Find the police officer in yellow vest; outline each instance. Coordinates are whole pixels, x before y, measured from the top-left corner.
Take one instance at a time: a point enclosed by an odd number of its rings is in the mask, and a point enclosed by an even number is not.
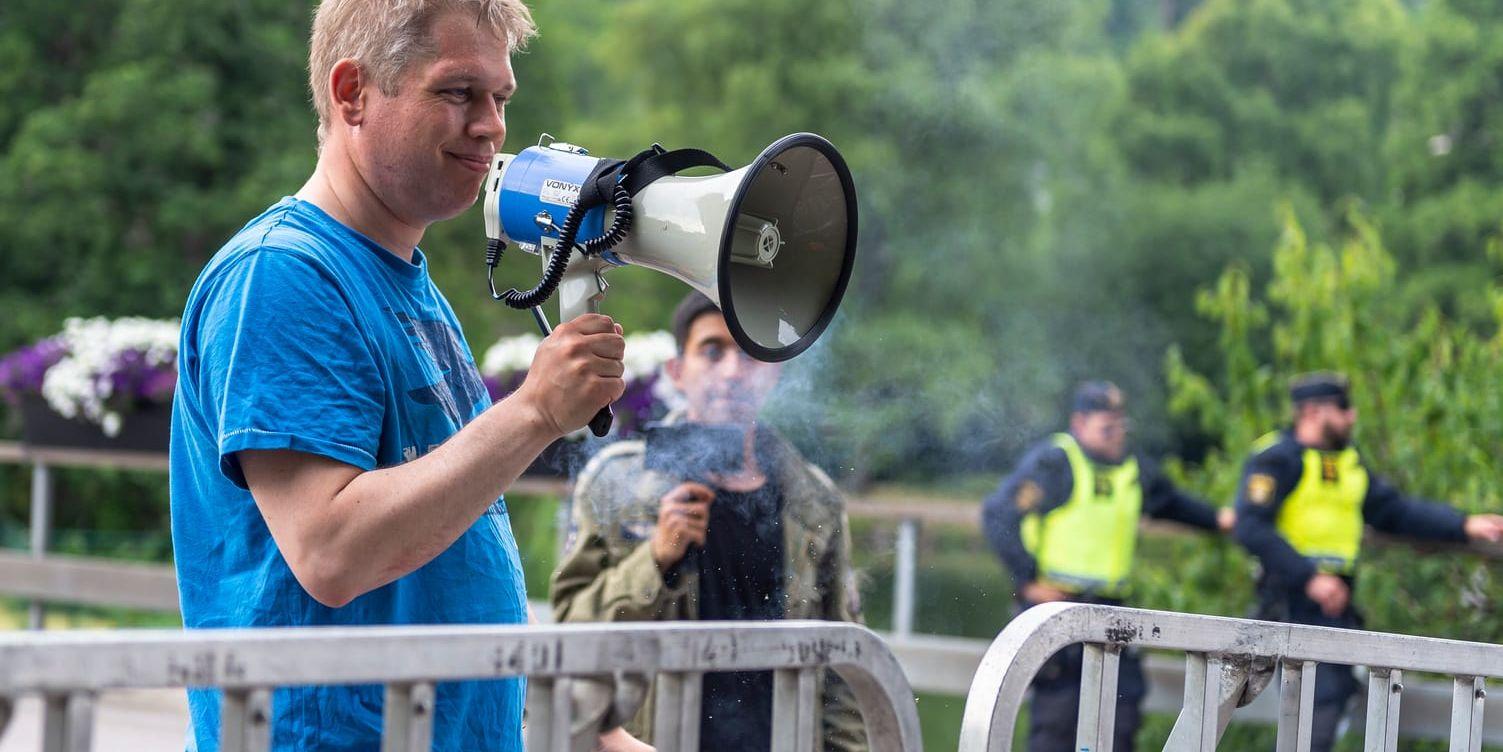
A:
[[[1218,509],[1180,491],[1148,464],[1127,453],[1125,404],[1121,391],[1110,382],[1096,381],[1081,385],[1074,394],[1069,433],[1058,434],[1033,448],[984,505],[985,530],[989,541],[1016,581],[1018,598],[1024,608],[1044,602],[1066,600],[1121,605],[1134,556],[1141,515],[1172,519],[1210,531],[1230,531],[1234,516],[1231,509]],[[1041,670],[1034,682],[1028,748],[1031,752],[1060,752],[1073,749],[1078,708],[1082,650],[1078,645],[1056,654]],[[1147,690],[1137,656],[1125,653],[1120,661],[1114,749],[1131,752],[1140,717],[1140,703]]]
[[[1496,515],[1465,515],[1445,505],[1405,497],[1399,490],[1368,471],[1351,439],[1357,413],[1350,403],[1348,381],[1339,374],[1323,372],[1298,376],[1290,387],[1295,416],[1292,428],[1262,438],[1245,464],[1237,502],[1236,538],[1260,560],[1259,618],[1329,627],[1358,628],[1362,620],[1350,602],[1354,571],[1365,524],[1390,533],[1419,538],[1462,542],[1471,539],[1498,540],[1503,534],[1503,517]],[[1311,750],[1330,750],[1345,704],[1358,687],[1349,667],[1322,664],[1317,671]]]

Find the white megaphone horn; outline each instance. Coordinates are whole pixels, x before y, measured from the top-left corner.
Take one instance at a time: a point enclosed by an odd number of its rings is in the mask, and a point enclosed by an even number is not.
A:
[[[736,341],[751,356],[770,363],[790,359],[814,344],[834,316],[851,276],[857,238],[857,205],[852,177],[842,157],[829,140],[802,132],[776,140],[746,167],[707,177],[685,177],[672,174],[690,166],[724,165],[702,151],[652,149],[627,162],[594,158],[578,147],[545,139],[516,155],[498,154],[485,184],[485,217],[490,243],[486,262],[493,268],[507,242],[544,258],[544,278],[532,292],[492,293],[515,308],[532,308],[546,331],[546,321],[537,307],[557,289],[561,321],[598,310],[607,288],[604,273],[618,266],[637,265],[669,274],[711,298],[721,309]],[[561,239],[576,249],[558,257]],[[596,206],[576,206],[583,194]]]

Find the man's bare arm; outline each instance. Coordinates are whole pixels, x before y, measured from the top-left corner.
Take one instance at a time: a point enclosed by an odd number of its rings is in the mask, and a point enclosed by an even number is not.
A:
[[[238,457],[252,495],[278,547],[303,588],[317,601],[335,608],[419,568],[451,546],[551,441],[585,424],[599,408],[619,397],[624,389],[622,357],[625,345],[617,326],[604,316],[587,316],[562,325],[540,347],[526,381],[515,394],[492,407],[443,444],[421,458],[397,466],[367,471],[319,455],[290,451],[243,450]]]

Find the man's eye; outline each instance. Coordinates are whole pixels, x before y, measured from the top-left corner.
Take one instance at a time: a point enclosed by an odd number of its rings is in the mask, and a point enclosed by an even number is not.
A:
[[[469,89],[459,88],[447,89],[442,92],[445,96],[460,102],[468,101],[470,97]]]
[[[713,362],[718,362],[724,355],[724,348],[718,345],[708,345],[702,349],[702,355],[707,359]]]

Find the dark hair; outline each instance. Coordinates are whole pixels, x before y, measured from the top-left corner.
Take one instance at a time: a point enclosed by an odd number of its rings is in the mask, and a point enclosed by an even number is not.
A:
[[[679,355],[684,353],[690,328],[695,320],[704,315],[711,313],[720,314],[720,310],[713,301],[698,291],[691,291],[680,302],[673,313],[672,322],[672,331]]]

